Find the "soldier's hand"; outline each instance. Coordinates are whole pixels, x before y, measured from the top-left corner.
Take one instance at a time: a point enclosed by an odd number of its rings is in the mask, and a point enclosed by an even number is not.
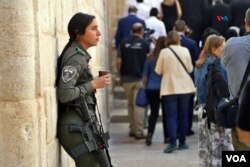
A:
[[[91,82],[91,83],[95,89],[102,88],[103,88],[107,85],[111,83],[111,74],[106,74],[108,75],[104,75],[99,77],[94,78]]]

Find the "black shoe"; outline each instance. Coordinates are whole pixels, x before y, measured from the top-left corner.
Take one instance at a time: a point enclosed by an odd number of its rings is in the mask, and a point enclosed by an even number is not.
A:
[[[166,144],[170,142],[170,138],[164,138],[164,144]]]
[[[152,134],[148,134],[146,138],[145,144],[148,146],[150,146],[152,143],[152,137],[153,135]]]
[[[166,153],[170,153],[178,149],[176,145],[177,144],[169,144],[164,150],[163,152]]]
[[[193,130],[189,130],[187,134],[187,136],[191,136],[195,134]]]
[[[181,144],[180,143],[178,149],[181,150],[185,150],[189,148],[189,146],[185,143]]]

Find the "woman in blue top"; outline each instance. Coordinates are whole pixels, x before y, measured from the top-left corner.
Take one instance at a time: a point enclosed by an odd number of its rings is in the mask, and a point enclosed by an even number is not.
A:
[[[230,129],[226,129],[215,124],[211,122],[210,124],[210,128],[208,128],[207,117],[204,118],[204,112],[202,108],[199,108],[198,112],[199,122],[199,154],[200,166],[222,166],[221,161],[222,163],[222,151],[229,151],[233,149],[231,138],[231,133]],[[196,67],[194,73],[197,90],[197,94],[198,104],[204,105],[206,101],[206,76],[208,69],[207,69],[210,64],[214,63],[215,60],[220,58],[225,45],[225,38],[221,36],[213,35],[209,35],[205,42],[204,49],[204,56],[196,62]],[[220,61],[216,61],[219,68],[222,72],[226,80],[227,80],[226,72],[222,65]]]
[[[143,79],[146,90],[147,97],[149,102],[151,112],[149,117],[148,124],[148,132],[146,140],[146,145],[151,145],[152,141],[152,137],[154,132],[157,119],[159,115],[159,109],[161,101],[160,96],[160,89],[161,79],[162,77],[160,75],[156,74],[155,69],[156,64],[160,51],[167,46],[167,38],[166,36],[162,36],[157,39],[156,45],[153,51],[150,55],[145,62],[144,66],[143,75]],[[165,142],[167,142],[168,135],[164,120],[166,120],[167,119],[163,119],[164,143]],[[165,113],[163,111],[162,114],[163,118],[165,117]]]

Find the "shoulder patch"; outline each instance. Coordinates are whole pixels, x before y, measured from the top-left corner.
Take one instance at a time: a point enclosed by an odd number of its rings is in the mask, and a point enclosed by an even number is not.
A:
[[[77,52],[80,53],[80,54],[85,56],[87,54],[85,52],[78,47],[76,47]]]
[[[67,82],[73,79],[77,72],[77,69],[75,67],[71,66],[65,66],[62,71],[62,80],[65,82]]]

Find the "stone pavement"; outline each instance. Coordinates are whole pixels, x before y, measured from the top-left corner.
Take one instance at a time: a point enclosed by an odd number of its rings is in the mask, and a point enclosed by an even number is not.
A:
[[[163,149],[167,146],[163,142],[162,127],[162,123],[158,122],[156,127],[156,131],[153,137],[152,144],[151,146],[145,146],[145,140],[136,140],[128,136],[129,129],[127,120],[125,116],[127,115],[126,105],[126,101],[114,98],[114,109],[111,114],[111,122],[109,132],[110,130],[111,139],[109,140],[110,148],[110,152],[112,160],[114,167],[198,167],[199,160],[198,157],[198,150],[197,121],[193,125],[193,130],[195,131],[195,135],[187,137],[187,143],[190,149],[181,151],[177,150],[170,154],[163,153]],[[145,133],[146,135],[146,128]]]
[[[114,167],[198,167],[198,140],[197,133],[193,136],[187,138],[187,143],[189,146],[188,150],[179,151],[175,151],[170,154],[163,153],[163,149],[165,148],[165,144],[163,144],[162,127],[160,123],[157,124],[156,133],[154,134],[153,141],[151,146],[145,146],[145,140],[136,140],[128,136],[128,123],[112,123],[110,129],[111,134],[110,145],[110,152],[112,160]],[[196,132],[197,128],[195,123],[194,129]]]

